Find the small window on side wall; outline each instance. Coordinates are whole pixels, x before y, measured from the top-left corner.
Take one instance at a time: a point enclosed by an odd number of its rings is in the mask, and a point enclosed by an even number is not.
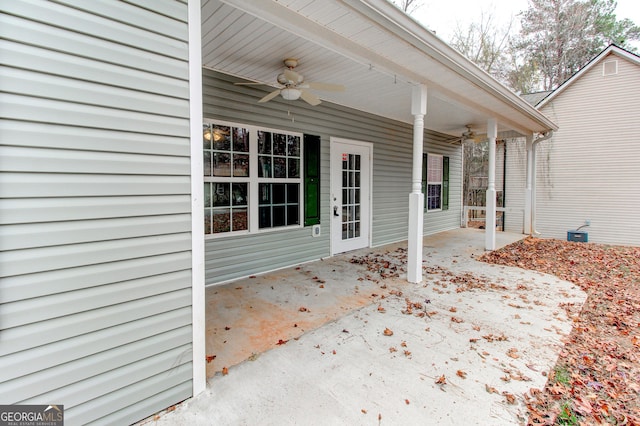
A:
[[[449,202],[449,157],[436,154],[424,154],[423,160],[422,187],[425,199],[425,210],[430,211],[447,210]]]

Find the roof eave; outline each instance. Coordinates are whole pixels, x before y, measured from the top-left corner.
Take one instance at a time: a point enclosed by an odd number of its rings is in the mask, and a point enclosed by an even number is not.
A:
[[[543,114],[460,53],[408,15],[386,0],[341,0],[346,4],[366,15],[370,19],[383,25],[405,41],[417,48],[455,73],[468,80],[513,108],[537,122],[545,130],[557,130],[558,126]]]

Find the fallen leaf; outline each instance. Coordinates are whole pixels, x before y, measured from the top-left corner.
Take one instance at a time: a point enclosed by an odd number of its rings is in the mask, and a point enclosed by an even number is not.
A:
[[[443,374],[434,382],[437,384],[438,384],[442,385],[447,383],[445,375]]]
[[[363,414],[367,414],[367,410],[365,409],[361,409],[361,411]]]
[[[504,395],[508,404],[512,405],[516,404],[516,396],[508,392],[504,391],[502,394]]]
[[[382,333],[386,336],[391,336],[393,335],[393,331],[388,328],[385,328],[384,332]]]
[[[405,404],[407,405],[411,404],[410,403],[409,399],[405,399]]]
[[[489,384],[485,384],[485,388],[488,393],[494,393],[499,394],[498,390],[497,389],[493,387],[488,385]]]
[[[517,352],[519,351],[515,348],[510,348],[507,352],[507,356],[516,359],[520,358],[520,356]]]
[[[451,321],[456,323],[460,323],[464,322],[464,320],[460,318],[453,316],[451,317]]]
[[[462,377],[460,378],[466,379],[467,375],[467,373],[462,370],[457,370],[456,374],[458,375],[456,376]]]
[[[287,343],[289,341],[287,340],[279,339],[277,343],[275,344],[278,345],[283,345]]]
[[[228,373],[228,369],[227,367],[223,367],[222,369],[222,373],[223,375],[227,375]]]
[[[305,307],[300,307],[299,310],[301,312],[308,312],[308,309]]]
[[[216,357],[216,355],[207,355],[206,358],[206,362],[209,363],[213,361]]]

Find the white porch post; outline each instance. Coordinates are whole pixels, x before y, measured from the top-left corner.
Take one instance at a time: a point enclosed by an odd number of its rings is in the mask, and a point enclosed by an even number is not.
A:
[[[408,255],[407,280],[412,283],[418,283],[422,282],[423,225],[423,220],[424,198],[422,192],[422,170],[424,119],[426,113],[427,101],[427,87],[421,84],[414,86],[412,93],[412,115],[414,116],[413,137],[413,156],[412,179],[412,188],[409,198]]]
[[[192,378],[192,395],[194,396],[206,390],[206,352],[205,281],[204,226],[204,205],[203,180],[202,131],[202,75],[201,58],[202,54],[201,37],[201,11],[199,2],[188,2],[189,60],[190,151],[191,159],[191,213],[192,221],[191,248],[192,263],[191,267],[192,291],[192,363],[193,367]]]
[[[525,193],[524,216],[524,228],[523,233],[531,235],[532,233],[532,192],[533,170],[533,135],[526,135],[526,157],[527,161],[526,166],[526,184]]]
[[[495,250],[496,246],[496,197],[495,180],[496,156],[497,121],[493,118],[488,119],[487,132],[489,148],[488,181],[488,188],[486,192],[486,199],[485,250]]]

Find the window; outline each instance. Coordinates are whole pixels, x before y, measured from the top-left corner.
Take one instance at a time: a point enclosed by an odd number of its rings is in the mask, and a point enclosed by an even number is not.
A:
[[[303,226],[303,194],[306,190],[303,172],[303,151],[306,147],[300,134],[241,125],[206,122],[203,126],[203,138],[205,229],[206,236],[233,233],[252,233],[277,228]],[[308,149],[319,154],[319,137],[316,145]],[[317,198],[320,188],[316,185],[318,193],[312,194]]]
[[[422,187],[425,198],[425,207],[426,211],[443,210],[448,210],[449,192],[449,157],[433,154],[425,154],[423,158],[423,168]]]

